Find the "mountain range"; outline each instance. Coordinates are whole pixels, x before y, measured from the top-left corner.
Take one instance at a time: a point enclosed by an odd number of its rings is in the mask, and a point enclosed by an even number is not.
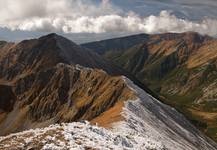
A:
[[[182,94],[186,96],[201,85],[205,88],[211,86],[205,83],[213,84],[215,67],[212,72],[205,67],[197,72],[190,69],[205,66],[215,66],[215,51],[215,39],[195,33],[185,33],[181,34],[173,34],[151,35],[142,34],[128,37],[78,45],[67,39],[56,34],[51,34],[35,39],[21,41],[20,43],[0,42],[0,145],[0,149],[119,149],[154,149],[163,150],[167,149],[204,150],[217,150],[217,144],[192,125],[180,112],[183,112],[188,118],[187,110],[197,111],[203,113],[207,105],[201,105],[205,102],[209,104],[216,101],[207,100],[202,96],[198,100],[196,96],[184,101],[181,98]],[[184,75],[179,72],[185,69],[189,71],[185,81],[181,80]],[[198,82],[206,77],[211,77],[203,82]],[[203,125],[202,119],[196,121]],[[209,53],[204,49],[209,47]],[[201,58],[200,62],[194,57]],[[177,111],[171,106],[176,107]],[[175,97],[172,102],[172,96]]]
[[[170,33],[151,35],[144,34],[120,38],[84,44],[83,46],[92,49],[97,52],[105,58],[111,61],[136,76],[141,82],[145,84],[160,97],[163,102],[172,106],[184,114],[199,128],[208,135],[217,141],[217,121],[216,123],[217,115],[216,102],[217,90],[216,92],[217,84],[217,71],[216,67],[217,61],[217,39],[209,36],[203,35],[193,32],[187,32],[185,33]],[[128,43],[128,40],[131,45],[121,44],[124,43]],[[106,45],[112,45],[110,47]]]

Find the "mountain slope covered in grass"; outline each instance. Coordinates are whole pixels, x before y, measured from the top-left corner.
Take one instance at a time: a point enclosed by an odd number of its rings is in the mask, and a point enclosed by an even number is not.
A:
[[[131,73],[158,95],[159,95],[164,102],[176,108],[187,116],[194,124],[208,135],[217,141],[217,104],[216,100],[217,92],[216,93],[217,85],[217,41],[216,39],[208,36],[192,32],[187,32],[185,33],[169,33],[153,35],[146,35],[146,37],[141,37],[144,41],[141,42],[130,47],[121,49],[117,53],[115,50],[116,45],[113,43],[114,50],[113,50],[105,46],[103,48],[100,42],[95,42],[82,45],[90,49],[95,44],[95,48],[99,47],[104,53],[100,54],[106,59],[111,61]],[[134,36],[126,38],[130,41],[135,37]],[[122,38],[118,39],[113,39],[114,41],[121,41]],[[102,41],[102,43],[106,43],[107,41]],[[112,39],[107,42],[111,43]],[[121,47],[118,43],[117,47]],[[94,50],[97,52],[100,50]]]

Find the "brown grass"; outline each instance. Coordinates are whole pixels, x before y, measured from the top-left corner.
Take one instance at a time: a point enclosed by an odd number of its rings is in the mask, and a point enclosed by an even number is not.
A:
[[[217,57],[217,42],[211,42],[209,43],[204,46],[203,46],[196,51],[189,59],[187,63],[187,67],[189,68],[193,68],[201,65],[206,63],[207,62],[208,62],[213,59],[216,59]]]
[[[99,126],[103,127],[108,128],[112,127],[112,123],[117,122],[125,119],[124,118],[121,114],[122,110],[122,109],[124,106],[124,102],[123,101],[116,103],[116,105],[115,106],[111,108],[107,111],[103,113],[102,114],[91,121],[91,124],[96,124],[96,122]]]
[[[209,121],[215,121],[217,118],[217,112],[205,112],[200,110],[199,112],[199,110],[189,109],[190,112],[195,115],[203,118],[204,120]]]

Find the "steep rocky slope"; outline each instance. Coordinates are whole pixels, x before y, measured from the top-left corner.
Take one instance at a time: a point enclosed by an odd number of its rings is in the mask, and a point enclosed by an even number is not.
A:
[[[165,102],[175,107],[184,113],[192,120],[192,122],[213,138],[217,140],[217,125],[216,127],[217,112],[216,92],[217,86],[216,82],[217,80],[217,71],[216,67],[217,61],[217,39],[207,36],[199,35],[198,33],[190,32],[177,34],[173,33],[168,33],[156,35],[146,35],[144,41],[129,48],[125,48],[119,51],[118,53],[105,46],[100,45],[100,42],[86,44],[82,45],[91,48],[95,43],[95,47],[100,46],[100,50],[104,52],[102,55],[116,64],[135,75],[139,80],[145,84],[159,95],[161,95],[162,99]],[[130,43],[130,41],[133,36],[128,38]],[[118,43],[117,47],[121,47]],[[113,40],[107,40],[110,42]],[[102,41],[104,44],[106,41]],[[114,44],[113,47],[116,47]]]
[[[120,70],[114,67],[95,53],[83,48],[68,40],[55,34],[49,34],[49,35],[36,39],[23,41],[17,44],[4,42],[0,50],[1,54],[0,61],[0,128],[0,134],[3,135],[13,132],[21,131],[27,129],[47,126],[54,123],[63,122],[68,122],[82,120],[91,120],[100,114],[113,106],[118,102],[122,102],[134,96],[118,77],[108,75],[102,70],[105,70],[112,75],[120,74]],[[90,68],[85,68],[81,66],[92,67]]]
[[[124,101],[134,96],[132,93],[119,78],[121,77],[112,77],[100,70],[94,70],[81,67],[63,64],[57,64],[57,66],[38,73],[28,74],[27,76],[20,78],[13,84],[13,90],[16,96],[16,100],[11,102],[3,97],[3,103],[2,107],[6,109],[10,109],[10,111],[4,111],[0,116],[4,116],[0,123],[0,127],[1,135],[7,134],[9,133],[37,127],[41,127],[60,122],[68,122],[80,120],[91,120],[114,105],[118,102]]]
[[[118,121],[114,121],[109,130],[98,126],[91,125],[87,122],[76,122],[67,124],[53,125],[47,128],[37,129],[9,135],[4,137],[0,137],[0,148],[8,150],[11,149],[112,149],[143,150],[149,150],[153,149],[160,150],[175,150],[173,149],[182,150],[215,150],[217,146],[214,142],[207,138],[202,134],[193,126],[179,113],[169,106],[163,104],[145,92],[128,79],[124,77],[121,80],[127,85],[130,90],[134,92],[135,97],[127,100],[123,106],[120,115],[124,118]],[[105,112],[99,116],[104,118],[107,112]]]

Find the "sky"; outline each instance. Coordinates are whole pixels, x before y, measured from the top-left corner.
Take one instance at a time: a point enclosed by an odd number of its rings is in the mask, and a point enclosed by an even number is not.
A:
[[[83,43],[91,41],[99,40],[122,36],[140,33],[156,34],[157,33],[172,32],[181,33],[179,32],[193,31],[212,36],[217,36],[217,0],[36,0],[0,0],[0,40],[13,41],[19,41],[25,39],[34,38],[53,32],[60,34],[78,43]]]

